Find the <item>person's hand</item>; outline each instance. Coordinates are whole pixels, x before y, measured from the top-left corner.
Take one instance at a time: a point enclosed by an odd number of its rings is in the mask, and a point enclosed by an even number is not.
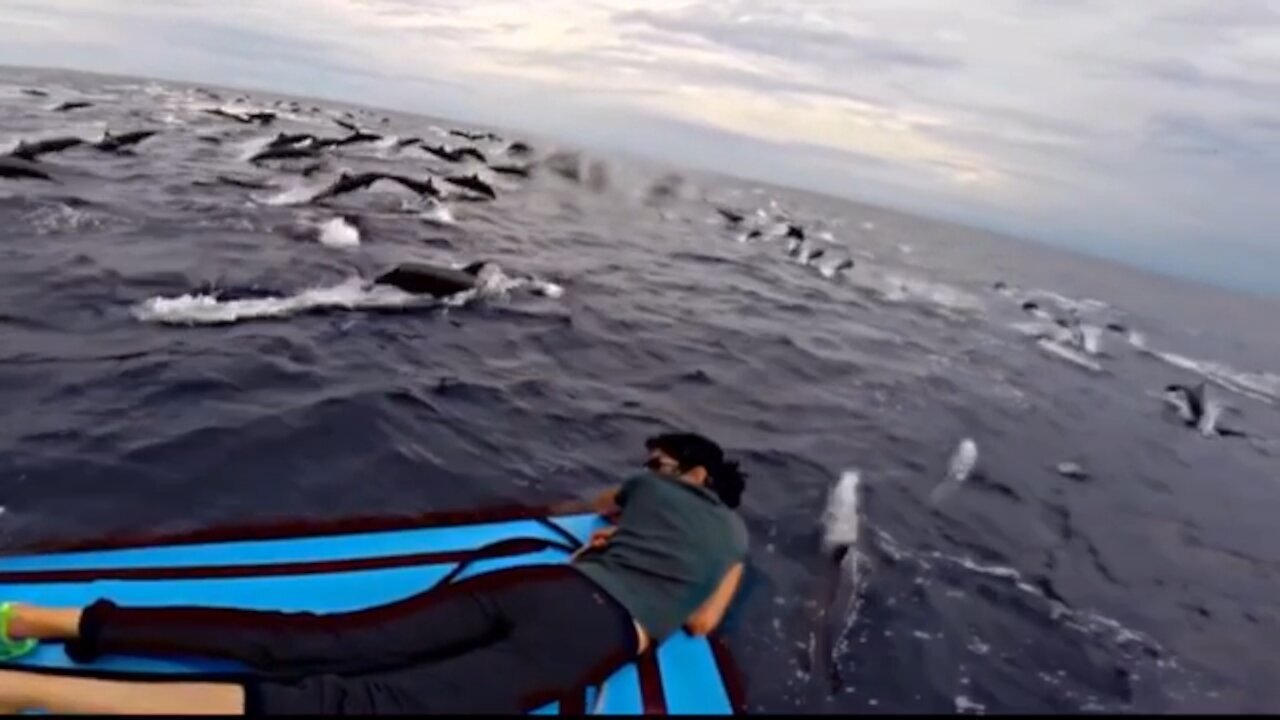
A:
[[[593,532],[587,545],[593,549],[602,549],[617,530],[617,527],[605,527],[597,530]]]
[[[588,552],[603,549],[609,539],[616,531],[617,527],[605,527],[593,532],[586,544],[581,547],[570,556],[570,561],[576,560],[579,557]]]

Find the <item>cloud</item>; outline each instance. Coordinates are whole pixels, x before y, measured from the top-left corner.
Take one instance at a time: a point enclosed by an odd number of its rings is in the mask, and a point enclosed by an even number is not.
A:
[[[1280,26],[1280,8],[1271,0],[1232,0],[1224,2],[1203,2],[1174,4],[1172,9],[1154,8],[1156,14],[1154,20],[1157,24],[1189,26],[1197,32],[1219,32],[1238,28],[1257,29]]]
[[[877,202],[1130,258],[1167,249],[1189,259],[1211,244],[1222,277],[1232,262],[1250,271],[1263,247],[1280,254],[1271,228],[1280,226],[1280,206],[1269,198],[1280,179],[1280,6],[1273,0],[983,0],[537,0],[226,0],[214,4],[187,0],[8,0],[0,5],[0,26],[12,30],[0,46],[0,62],[59,66],[253,87],[382,105],[513,128]]]
[[[1211,159],[1220,164],[1225,163],[1234,168],[1246,168],[1258,173],[1273,171],[1280,177],[1280,118],[1227,118],[1217,119],[1195,114],[1168,113],[1155,115],[1149,122],[1146,141],[1156,152],[1196,159]]]
[[[1280,96],[1280,77],[1272,77],[1263,75],[1253,76],[1243,73],[1214,72],[1205,69],[1193,62],[1182,58],[1165,58],[1135,64],[1134,68],[1137,73],[1158,81],[1179,85],[1195,90],[1213,93],[1222,92],[1240,93],[1248,96],[1265,93],[1274,96]]]
[[[698,39],[727,48],[794,61],[818,64],[834,69],[853,71],[897,66],[918,69],[947,70],[964,66],[961,59],[941,53],[931,53],[870,33],[857,33],[831,28],[809,27],[777,18],[740,15],[729,17],[707,5],[676,13],[658,13],[646,10],[623,12],[614,17],[617,23],[642,25],[672,36]]]

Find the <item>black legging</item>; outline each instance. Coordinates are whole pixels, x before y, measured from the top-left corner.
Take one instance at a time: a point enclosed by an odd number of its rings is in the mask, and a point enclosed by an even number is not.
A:
[[[246,683],[246,714],[293,714],[518,713],[564,699],[602,681],[637,654],[636,630],[628,613],[607,594],[569,565],[523,567],[477,576],[385,606],[343,614],[284,613],[189,607],[125,608],[101,599],[84,610],[79,639],[67,644],[68,655],[84,663],[104,654],[193,655],[242,661],[260,673]]]

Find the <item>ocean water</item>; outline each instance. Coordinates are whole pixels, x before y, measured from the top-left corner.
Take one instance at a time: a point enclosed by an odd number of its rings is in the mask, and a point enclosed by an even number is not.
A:
[[[158,130],[124,154],[75,147],[37,161],[52,180],[0,180],[0,542],[7,551],[38,541],[84,539],[126,530],[168,531],[276,518],[398,514],[583,497],[617,482],[642,460],[645,436],[690,427],[722,441],[751,474],[743,508],[753,539],[751,579],[724,632],[745,671],[751,710],[829,712],[1277,711],[1275,639],[1280,633],[1280,338],[1276,300],[1228,293],[1006,238],[842,200],[560,147],[498,127],[502,141],[458,138],[450,121],[227,89],[12,68],[0,73],[0,151],[41,138]],[[434,304],[367,281],[400,261],[466,264],[482,258],[500,267],[478,292]],[[311,199],[342,171],[388,171],[420,179],[477,172],[493,182],[498,200],[427,202],[389,182],[320,202]],[[315,160],[254,165],[247,160],[279,131],[343,136],[334,116],[386,137],[326,150]],[[1203,383],[1228,407],[1221,420],[1248,437],[1207,437],[1171,416],[1162,397],[1166,385]],[[470,160],[455,165],[389,138],[480,148],[492,164],[532,163],[530,178],[498,175]],[[266,128],[204,113],[215,106],[280,113]],[[803,228],[807,244],[789,255],[786,222]],[[515,138],[533,145],[533,158],[513,158],[504,148]],[[1020,306],[1035,300],[1051,320],[1038,320]],[[66,100],[87,100],[93,107],[54,112]],[[746,216],[732,228],[717,207]],[[1083,333],[1053,324],[1074,316]],[[837,564],[832,545],[852,546]]]

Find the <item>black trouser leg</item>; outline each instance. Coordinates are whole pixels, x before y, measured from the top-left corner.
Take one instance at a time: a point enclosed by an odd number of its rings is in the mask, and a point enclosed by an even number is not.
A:
[[[79,639],[68,644],[68,654],[77,661],[88,662],[103,654],[188,655],[236,660],[266,674],[300,675],[327,672],[361,672],[459,653],[497,638],[502,630],[492,604],[480,590],[516,570],[490,574],[426,592],[385,606],[348,613],[326,614],[255,611],[193,607],[126,608],[101,600],[84,610]]]
[[[602,682],[615,670],[636,656],[636,630],[628,613],[589,580],[568,566],[523,569],[506,575],[499,584],[477,590],[503,630],[498,638],[463,652],[413,662],[397,668],[352,676],[314,675],[295,683],[253,682],[246,685],[246,710],[253,714],[293,714],[514,713],[525,712],[552,701],[564,699]]]

